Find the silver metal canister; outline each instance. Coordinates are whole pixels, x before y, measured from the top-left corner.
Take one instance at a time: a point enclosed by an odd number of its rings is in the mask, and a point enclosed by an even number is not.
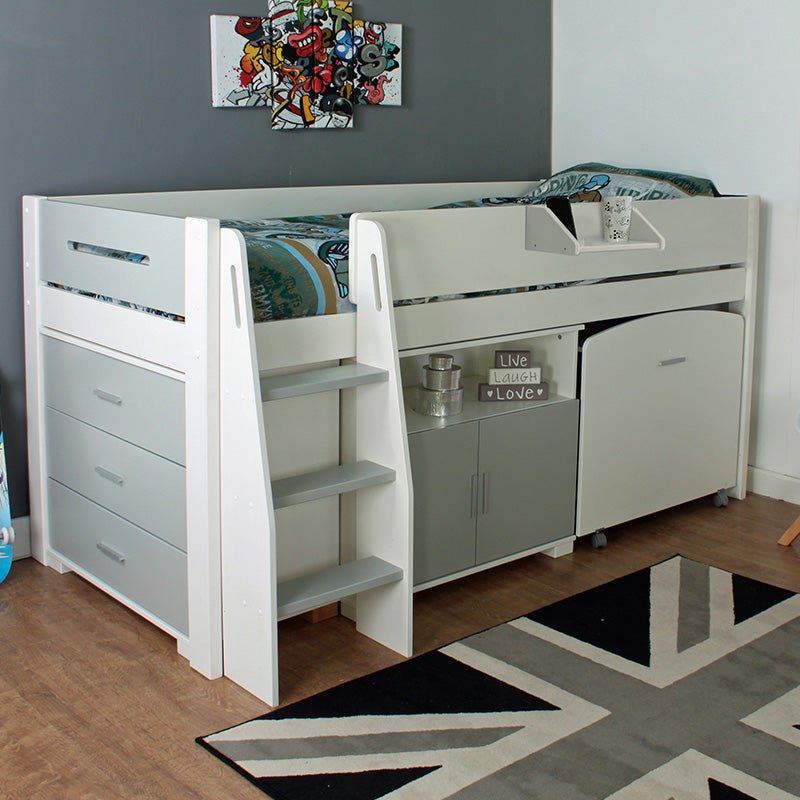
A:
[[[423,382],[416,387],[415,396],[415,410],[419,413],[431,416],[444,417],[461,413],[463,406],[463,389],[461,383],[461,367],[453,363],[454,359],[451,354],[438,353],[429,355],[428,364],[423,366]]]
[[[419,384],[416,388],[416,400],[415,409],[418,413],[438,417],[445,417],[461,413],[463,406],[463,389],[451,390],[429,390]]]

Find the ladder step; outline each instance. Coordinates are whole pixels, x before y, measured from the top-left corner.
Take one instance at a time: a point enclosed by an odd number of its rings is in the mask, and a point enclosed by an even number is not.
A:
[[[379,558],[373,556],[363,559],[345,563],[310,575],[297,578],[280,583],[277,588],[278,607],[277,612],[279,620],[300,614],[339,600],[359,592],[401,580],[403,576],[402,569]]]
[[[386,370],[362,364],[347,364],[339,366],[322,368],[275,376],[265,376],[260,380],[262,401],[274,400],[353,387],[388,380],[388,374]]]
[[[367,487],[390,482],[395,479],[395,470],[369,461],[360,461],[273,481],[272,488],[274,509],[295,505],[328,496],[339,494]]]

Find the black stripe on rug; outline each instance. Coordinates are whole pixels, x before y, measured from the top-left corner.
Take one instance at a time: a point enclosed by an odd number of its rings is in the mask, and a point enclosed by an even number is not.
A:
[[[277,777],[264,779],[255,778],[251,781],[260,789],[276,800],[343,800],[376,800],[435,770],[439,767],[419,767],[415,768],[377,770],[352,773],[336,773],[317,775],[304,775]]]
[[[260,719],[334,718],[364,715],[392,715],[478,713],[558,710],[556,706],[507,683],[470,667],[438,651],[434,651],[338,686],[317,695],[265,714]]]
[[[650,600],[651,572],[649,567],[550,605],[527,615],[529,619],[577,639],[644,666],[650,666]]]
[[[757,800],[757,799],[734,788],[713,779],[709,778],[708,782],[709,790],[709,800]]]
[[[792,596],[793,592],[756,580],[745,577],[737,574],[733,574],[732,581],[734,600],[734,616],[735,624],[739,624],[759,614]]]

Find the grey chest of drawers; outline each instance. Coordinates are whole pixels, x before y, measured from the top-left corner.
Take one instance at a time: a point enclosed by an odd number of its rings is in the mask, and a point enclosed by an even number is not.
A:
[[[179,633],[188,633],[184,403],[184,382],[141,366],[47,336],[43,345],[47,475],[51,544],[56,553],[83,575],[128,604]]]

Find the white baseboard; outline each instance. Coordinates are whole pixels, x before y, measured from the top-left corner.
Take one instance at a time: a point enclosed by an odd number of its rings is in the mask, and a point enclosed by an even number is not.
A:
[[[25,516],[12,519],[12,524],[15,534],[15,542],[13,548],[13,560],[29,557],[31,556],[30,527],[30,516]]]
[[[748,491],[761,495],[800,505],[800,479],[752,467],[748,467]]]

